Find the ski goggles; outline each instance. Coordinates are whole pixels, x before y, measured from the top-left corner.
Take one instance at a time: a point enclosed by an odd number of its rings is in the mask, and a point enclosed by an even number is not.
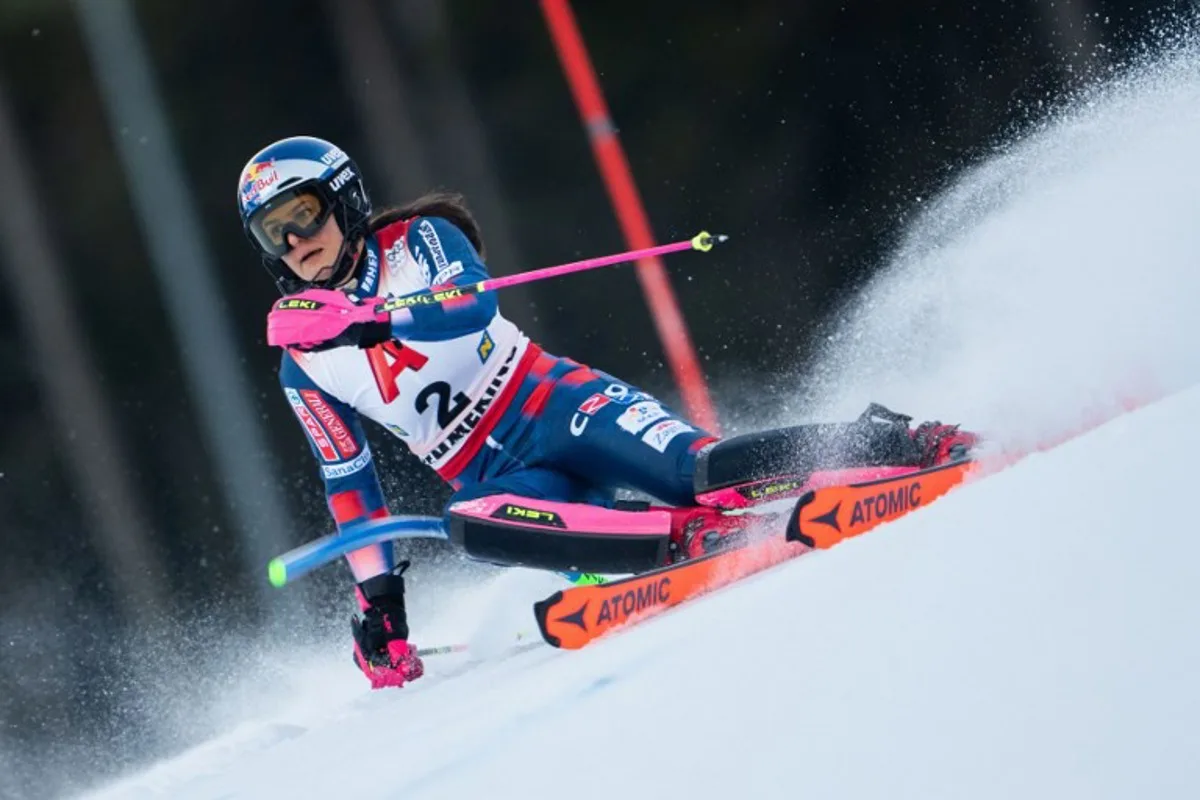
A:
[[[310,186],[288,190],[280,193],[252,215],[248,227],[248,232],[263,252],[279,259],[291,249],[286,236],[290,233],[305,239],[313,237],[326,222],[332,210],[332,206],[322,194]]]

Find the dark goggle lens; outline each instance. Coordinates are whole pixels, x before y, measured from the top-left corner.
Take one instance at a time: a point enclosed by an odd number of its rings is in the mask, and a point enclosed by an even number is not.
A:
[[[331,209],[322,196],[310,190],[286,193],[268,203],[251,218],[249,229],[256,242],[266,253],[279,258],[291,249],[287,241],[287,234],[292,233],[302,238],[310,238],[318,232],[327,220]]]

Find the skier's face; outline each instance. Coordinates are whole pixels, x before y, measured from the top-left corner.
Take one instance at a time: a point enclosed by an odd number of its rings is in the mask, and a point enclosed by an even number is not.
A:
[[[285,235],[290,249],[282,258],[286,265],[302,280],[312,282],[329,279],[343,241],[343,236],[332,214],[330,214],[321,228],[310,237],[306,238],[290,231]]]

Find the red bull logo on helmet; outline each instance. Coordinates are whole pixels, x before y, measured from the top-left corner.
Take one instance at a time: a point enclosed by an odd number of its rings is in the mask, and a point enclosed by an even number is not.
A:
[[[268,160],[248,165],[243,174],[241,186],[241,196],[243,204],[248,204],[256,200],[262,192],[274,184],[280,179],[274,161]]]

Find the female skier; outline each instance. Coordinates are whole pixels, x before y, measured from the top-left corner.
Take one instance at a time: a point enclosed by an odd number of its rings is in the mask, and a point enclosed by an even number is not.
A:
[[[936,421],[909,430],[907,418],[874,406],[858,422],[768,431],[721,441],[684,420],[649,395],[612,376],[542,350],[500,313],[494,292],[382,313],[371,312],[379,298],[406,296],[434,288],[476,283],[488,277],[480,228],[457,195],[435,194],[374,214],[359,168],[343,150],[324,140],[301,136],[275,142],[254,155],[241,172],[237,200],[244,229],[284,296],[268,315],[268,342],[284,348],[279,381],[306,434],[324,479],[328,505],[338,527],[389,514],[360,420],[363,415],[386,427],[455,489],[452,502],[503,493],[537,499],[611,506],[616,488],[632,488],[697,512],[670,534],[674,559],[689,558],[719,547],[726,532],[719,510],[698,505],[697,494],[749,480],[851,466],[899,465],[930,466],[965,456],[977,437]],[[362,616],[352,618],[355,661],[374,687],[399,686],[423,674],[422,663],[409,643],[402,574],[387,546],[370,546],[348,555]]]

